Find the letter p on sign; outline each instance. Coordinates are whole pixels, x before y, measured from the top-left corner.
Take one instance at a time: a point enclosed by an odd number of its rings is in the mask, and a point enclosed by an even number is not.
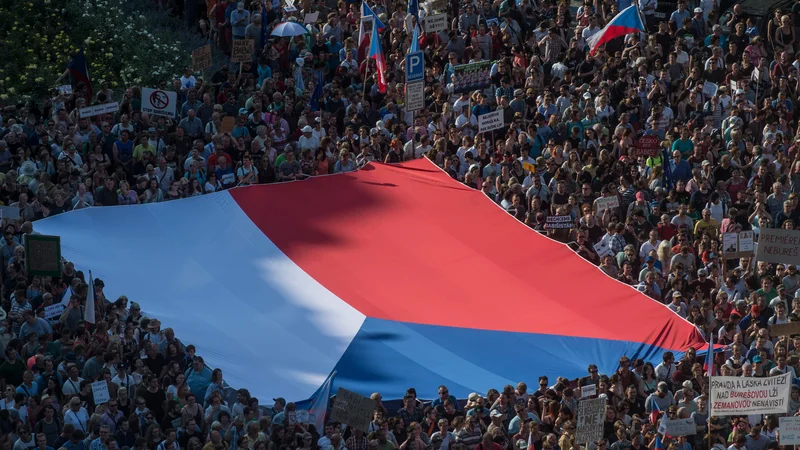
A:
[[[417,51],[418,52],[409,53],[406,58],[406,82],[411,82],[421,80],[424,78],[424,59],[423,52]]]

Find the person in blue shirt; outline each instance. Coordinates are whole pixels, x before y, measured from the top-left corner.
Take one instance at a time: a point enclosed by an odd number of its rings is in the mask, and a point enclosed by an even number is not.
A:
[[[671,177],[673,182],[681,181],[685,182],[692,178],[691,167],[688,162],[682,159],[680,150],[673,150],[672,155],[673,157],[669,164]]]
[[[438,389],[438,398],[434,399],[431,403],[431,407],[435,408],[436,406],[440,405],[444,405],[445,400],[450,399],[453,403],[457,410],[458,408],[458,403],[456,397],[449,394],[449,390],[445,385],[441,385]]]
[[[675,151],[676,150],[680,151],[682,156],[691,155],[694,150],[694,144],[690,137],[688,128],[681,129],[681,137],[673,142],[671,150]]]
[[[678,9],[671,14],[670,18],[670,22],[678,24],[679,29],[683,21],[683,20],[687,18],[691,18],[691,13],[687,10],[685,1],[678,1]]]
[[[205,394],[212,379],[212,371],[209,367],[205,365],[202,357],[196,356],[193,361],[192,367],[188,368],[185,373],[186,383],[189,387],[191,392],[198,398],[204,398]]]

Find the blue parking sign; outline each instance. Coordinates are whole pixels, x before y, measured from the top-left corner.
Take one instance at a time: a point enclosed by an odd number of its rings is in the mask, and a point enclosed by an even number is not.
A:
[[[405,59],[406,79],[406,83],[425,79],[424,78],[424,57],[422,51],[417,51],[408,54]]]

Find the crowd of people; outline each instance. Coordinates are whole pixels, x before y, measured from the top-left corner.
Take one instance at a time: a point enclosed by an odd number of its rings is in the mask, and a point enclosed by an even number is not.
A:
[[[397,163],[425,156],[456,180],[482,192],[528,226],[567,245],[607,274],[664,304],[727,349],[715,355],[715,375],[758,377],[799,371],[800,336],[771,337],[769,326],[798,320],[800,311],[798,266],[727,257],[720,243],[722,234],[771,228],[795,229],[800,223],[800,140],[796,108],[800,51],[795,52],[800,3],[760,24],[736,5],[726,16],[717,2],[679,0],[675,11],[660,17],[654,0],[638,1],[648,31],[616,38],[592,52],[586,43],[631,0],[585,0],[576,12],[567,2],[518,0],[420,3],[418,12],[404,2],[368,2],[370,15],[363,18],[361,4],[344,2],[267,3],[212,0],[200,6],[198,31],[206,35],[220,57],[228,58],[237,39],[254,39],[252,62],[225,64],[208,78],[191,70],[152,86],[176,92],[179,106],[172,117],[142,113],[141,85],[114,92],[105,81],[75,82],[73,93],[6,107],[0,113],[0,202],[20,209],[19,221],[4,216],[0,251],[3,285],[0,330],[0,450],[182,450],[319,450],[515,450],[578,450],[575,418],[582,388],[593,384],[607,402],[602,439],[585,444],[586,450],[693,449],[765,450],[778,447],[777,416],[708,417],[708,384],[703,361],[691,348],[683,356],[665,353],[659,365],[623,356],[615,373],[600,374],[594,364],[580,380],[538,378],[535,391],[522,383],[457,400],[441,385],[438,398],[419,400],[411,387],[398,411],[379,401],[368,430],[355,430],[330,422],[322,429],[287,419],[297,405],[282,399],[256,399],[243,386],[231,397],[220,370],[207,367],[195,348],[125,297],[106,299],[102,279],[89,286],[85,274],[66,261],[60,278],[27,275],[23,242],[36,220],[84,208],[172,201],[240,186],[287,181],[357,169],[372,161]],[[417,46],[425,55],[425,106],[413,114],[405,109],[404,57],[412,47],[413,29],[419,26]],[[696,435],[656,440],[656,427],[649,418],[655,408],[662,415],[695,419]],[[320,15],[303,36],[264,39],[280,21],[302,22],[311,9]],[[454,79],[467,64],[489,62],[488,77],[466,92]],[[379,27],[385,72],[366,53],[363,28]],[[426,14],[448,13],[449,29],[435,33],[423,32]],[[503,128],[481,134],[479,116],[502,109]],[[119,111],[84,117],[82,107],[119,101]],[[91,383],[105,380],[111,400],[95,405]],[[69,306],[57,317],[45,318],[46,307],[61,302],[66,292]],[[787,415],[800,412],[800,389],[793,388]],[[94,289],[95,317],[85,314],[88,290]],[[658,150],[640,145],[640,136],[657,137]]]

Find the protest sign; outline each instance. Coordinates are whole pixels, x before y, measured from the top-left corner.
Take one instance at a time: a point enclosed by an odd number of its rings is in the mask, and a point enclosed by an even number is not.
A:
[[[739,253],[740,257],[743,256],[751,256],[754,252],[754,234],[752,230],[748,231],[744,231],[740,232],[738,237]]]
[[[577,423],[577,430],[575,439],[575,443],[580,444],[584,444],[597,441],[603,437],[603,431],[606,402],[605,398],[581,400],[578,404]]]
[[[91,384],[94,403],[97,405],[105,403],[110,400],[110,395],[108,387],[107,382],[103,380],[104,381],[98,381]]]
[[[790,336],[796,334],[800,334],[800,322],[790,322],[783,324],[774,324],[769,326],[770,336],[774,337],[785,336]]]
[[[763,378],[715,377],[710,377],[710,415],[715,416],[748,415],[753,414],[781,414],[787,411],[791,385],[791,372],[781,375]]]
[[[20,220],[20,210],[18,206],[0,206],[0,218],[12,220]]]
[[[657,136],[649,135],[642,135],[636,142],[635,146],[636,156],[654,156],[658,155],[661,151],[659,138]]]
[[[739,247],[738,244],[738,233],[724,233],[722,236],[722,244],[723,254],[725,258],[732,259],[738,258]]]
[[[73,91],[72,85],[66,84],[67,85],[63,85],[59,86],[58,90],[60,94],[65,95],[72,95]]]
[[[147,88],[142,88],[141,111],[153,115],[171,117],[175,117],[177,108],[177,92]]]
[[[45,319],[54,319],[60,317],[60,316],[66,308],[63,304],[58,303],[52,305],[46,306],[44,310],[45,312]]]
[[[528,171],[532,174],[535,174],[536,170],[536,166],[535,165],[528,162],[523,162],[523,168]]]
[[[613,251],[605,242],[601,241],[597,243],[593,245],[593,247],[595,251],[601,259],[607,255],[612,255],[613,257]]]
[[[369,424],[372,419],[376,403],[375,400],[369,398],[342,388],[338,389],[334,403],[332,407],[330,420],[348,425],[352,428],[363,431],[368,431]]]
[[[222,118],[221,123],[220,132],[223,133],[231,133],[233,130],[235,126],[236,120],[234,117],[229,116]]]
[[[573,224],[572,216],[568,215],[565,216],[551,215],[546,218],[545,229],[567,229],[572,228]]]
[[[315,24],[317,21],[319,17],[319,13],[318,11],[316,12],[306,13],[304,16],[304,24]]]
[[[192,66],[194,70],[198,70],[202,71],[212,66],[212,61],[211,48],[210,43],[204,46],[197,49],[192,52]]]
[[[452,78],[454,92],[459,93],[465,91],[472,91],[485,88],[491,85],[491,71],[494,61],[483,61],[474,63],[458,65],[453,68],[454,72]]]
[[[609,197],[601,197],[596,200],[597,207],[597,211],[598,215],[603,213],[602,212],[607,209],[611,209],[619,207],[619,201],[618,196],[614,195]]]
[[[503,111],[502,109],[488,113],[484,114],[478,117],[479,127],[479,133],[489,132],[494,130],[503,128],[504,124]]]
[[[98,115],[103,114],[119,111],[119,102],[111,102],[87,107],[79,109],[79,116],[82,118],[86,118]]]
[[[598,387],[594,384],[591,384],[581,387],[581,398],[585,398],[593,396],[595,396],[597,391],[596,387]]]
[[[672,420],[668,419],[663,419],[662,422],[665,427],[666,434],[670,436],[681,436],[696,435],[696,425],[694,419],[690,418],[686,419],[676,419]]]
[[[238,39],[233,41],[233,44],[231,57],[231,61],[235,63],[248,63],[252,61],[254,48],[254,39]]]
[[[779,444],[783,446],[794,445],[800,444],[800,416],[792,416],[788,417],[779,417],[779,431],[778,435],[779,439]]]
[[[770,228],[761,228],[758,243],[757,260],[767,262],[800,265],[800,231]]]
[[[432,33],[446,30],[448,27],[448,19],[447,14],[435,14],[424,17],[424,27],[426,33]]]
[[[26,236],[25,243],[26,262],[28,274],[36,276],[60,276],[62,267],[61,264],[61,249],[59,236],[51,236],[31,234]]]
[[[718,85],[714,83],[707,81],[705,81],[703,87],[703,94],[710,97],[715,95],[716,94],[718,89]]]
[[[296,411],[296,420],[299,424],[300,423],[308,424],[309,414],[309,412],[305,410],[301,411]]]

